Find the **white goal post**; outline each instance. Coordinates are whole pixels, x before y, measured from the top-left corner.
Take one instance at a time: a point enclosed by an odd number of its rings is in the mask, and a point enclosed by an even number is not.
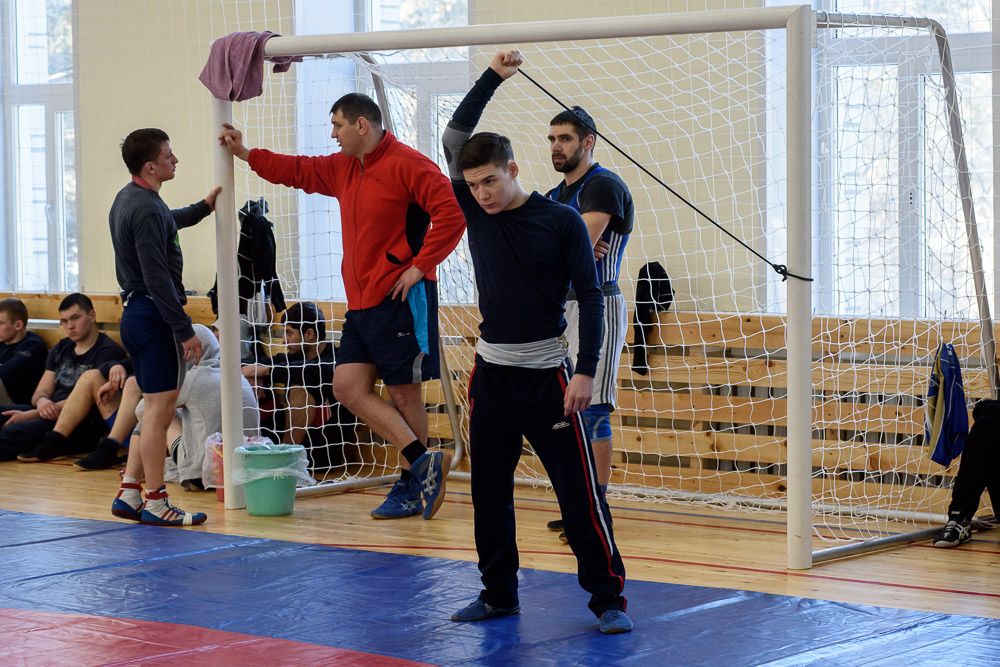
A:
[[[647,401],[644,405],[634,404],[627,427],[631,437],[641,439],[649,430],[641,419],[643,410],[653,414],[653,422],[686,432],[676,436],[676,445],[682,437],[698,437],[698,432],[713,440],[704,462],[698,462],[699,470],[714,470],[703,465],[711,465],[715,447],[712,430],[722,428],[721,442],[743,443],[737,455],[729,463],[733,468],[715,467],[718,487],[735,491],[720,504],[744,505],[741,495],[745,488],[741,482],[737,487],[724,487],[731,475],[741,475],[740,465],[750,462],[757,467],[750,469],[748,477],[782,476],[781,490],[766,485],[755,491],[752,488],[745,504],[759,508],[780,509],[787,513],[787,566],[792,569],[806,569],[813,563],[902,541],[911,541],[913,536],[897,536],[813,552],[814,513],[850,511],[850,498],[845,496],[845,508],[833,508],[822,501],[813,501],[818,474],[824,475],[825,452],[817,452],[816,433],[835,433],[837,424],[820,419],[820,425],[815,424],[818,402],[824,395],[837,394],[846,377],[862,377],[866,372],[873,377],[879,373],[901,372],[907,379],[902,382],[894,378],[896,384],[913,386],[913,378],[919,375],[919,362],[913,360],[905,369],[883,370],[889,365],[873,367],[874,352],[860,362],[861,371],[842,370],[856,362],[838,351],[828,359],[815,359],[817,341],[830,332],[824,330],[818,337],[814,329],[814,275],[819,282],[824,274],[814,272],[813,262],[817,260],[813,247],[817,210],[827,203],[814,200],[817,158],[813,153],[816,140],[812,105],[825,93],[819,84],[814,92],[817,65],[812,50],[817,46],[817,28],[854,28],[858,25],[929,29],[938,39],[940,63],[937,73],[942,75],[945,101],[940,115],[946,118],[955,163],[958,166],[958,190],[961,191],[961,210],[965,214],[965,231],[969,241],[964,262],[972,266],[976,294],[978,295],[978,327],[981,329],[984,362],[989,368],[981,372],[976,382],[981,396],[983,383],[996,396],[995,346],[992,339],[992,322],[986,297],[984,279],[953,73],[951,71],[944,31],[927,19],[903,19],[898,17],[844,15],[813,12],[808,5],[625,17],[471,26],[462,28],[272,38],[266,42],[265,53],[269,58],[283,56],[321,57],[349,53],[361,70],[368,69],[375,81],[374,92],[385,113],[389,110],[379,76],[379,67],[368,54],[399,53],[405,50],[442,49],[447,47],[471,47],[488,45],[516,45],[533,43],[567,43],[581,40],[629,40],[631,38],[649,39],[690,35],[716,35],[721,33],[741,33],[745,36],[737,38],[754,41],[754,31],[783,32],[783,42],[774,51],[773,60],[778,79],[785,74],[776,96],[776,110],[768,108],[767,113],[737,95],[731,95],[729,102],[746,116],[755,115],[774,126],[765,129],[784,133],[775,155],[782,156],[784,164],[778,169],[783,171],[774,181],[780,193],[765,192],[756,181],[770,166],[747,166],[734,160],[741,196],[752,202],[747,220],[737,221],[747,211],[731,204],[719,205],[724,210],[722,224],[731,222],[726,215],[743,225],[744,232],[751,219],[754,225],[766,216],[766,200],[772,196],[780,207],[784,229],[762,241],[758,235],[749,242],[767,248],[768,260],[786,263],[788,280],[780,283],[772,279],[765,289],[780,293],[776,298],[782,317],[756,317],[774,328],[762,332],[741,334],[748,338],[744,349],[733,354],[726,348],[707,359],[706,370],[687,370],[676,359],[664,365],[655,379],[651,374],[649,386],[667,393],[675,391],[672,379],[665,379],[676,368],[687,379],[691,406],[708,401],[711,405],[724,404],[727,397],[731,399],[734,412],[739,406],[747,406],[746,419],[700,419],[693,408],[690,417],[678,416],[677,408],[657,408],[657,399],[633,399]],[[233,159],[224,147],[218,147],[215,158],[216,182],[224,188],[215,207],[217,216],[219,319],[220,319],[223,392],[223,435],[225,444],[225,478],[228,491],[233,449],[242,442],[239,315],[237,311],[237,263],[236,240],[239,234],[236,210],[239,207]],[[659,460],[683,457],[683,451],[655,446],[648,451],[633,441],[624,450],[623,459],[632,469],[642,469],[629,493],[640,496],[649,490],[645,479],[645,466],[660,465]],[[735,48],[729,57],[724,47],[713,44],[706,47],[715,55],[737,64],[734,77],[741,80],[735,86],[743,85],[763,89],[770,84],[755,69],[764,69],[764,65],[741,62],[741,49]],[[456,399],[452,393],[452,374],[443,367],[441,377],[449,380],[441,383],[439,403],[442,413],[446,402],[455,441],[455,461],[464,455],[461,429],[457,424]],[[676,487],[664,487],[671,498],[692,498],[695,502],[714,503],[721,497],[712,485],[686,484],[685,479]],[[857,427],[843,426],[844,434],[827,435],[823,442],[838,441],[844,452],[833,455],[847,461],[853,455],[848,451],[854,442],[869,443],[867,423]],[[758,432],[753,426],[755,391],[769,387],[776,388],[777,394],[769,394],[770,406],[780,403],[782,415],[776,416],[774,411],[763,416],[767,426]],[[300,496],[387,483],[393,478],[370,476],[342,480],[300,492]],[[702,79],[696,65],[682,74],[698,79],[705,87],[694,101],[698,105],[691,113],[712,113],[707,104],[714,98],[717,81],[711,74]],[[746,143],[733,143],[728,150],[738,152],[745,144],[758,151],[768,140],[753,134],[760,128],[748,128],[736,121],[734,135],[743,132],[736,141],[731,137],[721,139]],[[234,110],[230,102],[213,100],[213,129],[233,120]],[[666,116],[673,110],[661,109],[656,106],[685,105],[683,91],[665,105],[663,97],[649,102],[652,113]],[[658,133],[660,142],[683,141],[684,123],[674,120],[666,134]],[[663,240],[651,241],[648,249],[640,244],[639,256],[655,259],[663,250],[656,249]],[[755,364],[763,364],[767,368],[761,387],[747,386],[755,376]],[[226,494],[226,507],[230,509],[244,506],[239,490]],[[701,200],[710,199],[714,185],[710,179],[719,177],[713,171],[703,176],[709,183],[701,192]],[[889,405],[914,405],[915,396],[906,396],[907,391],[898,390],[905,397],[889,399]],[[747,370],[751,380],[731,378],[729,369],[736,366]],[[854,213],[863,215],[868,213],[866,206],[875,206],[871,191]],[[725,165],[728,155],[724,150],[706,157],[706,164],[713,161]],[[835,367],[844,375],[834,379],[821,381],[816,378]],[[692,285],[698,280],[711,280],[712,258],[696,268],[708,271],[709,278],[691,277]],[[889,429],[893,436],[906,434],[906,443],[912,444],[913,425],[909,431]],[[694,255],[705,247],[693,243],[691,249],[680,247],[678,252]],[[601,66],[612,70],[618,52],[612,52]],[[738,305],[728,310],[724,305],[714,309],[724,313],[742,312],[735,296],[733,303]],[[694,190],[702,173],[698,164],[691,175]],[[845,480],[845,485],[863,486],[869,478]],[[755,58],[770,48],[757,39]],[[684,148],[695,153],[706,145],[691,142]],[[943,289],[953,289],[965,298],[965,286],[956,288],[951,283]],[[732,283],[720,277],[719,289],[724,292]],[[724,260],[715,269],[724,273],[731,268]],[[534,111],[533,122],[548,122],[538,115],[546,111]],[[669,179],[687,175],[675,164],[675,172]],[[780,350],[762,341],[780,340]],[[746,274],[742,264],[733,264],[745,280]],[[765,450],[769,453],[756,460],[749,457]],[[863,311],[864,317],[875,317],[879,311]],[[442,347],[442,365],[448,362],[449,356]],[[875,516],[882,511],[877,503],[871,503]],[[869,226],[876,226],[881,219],[873,215]],[[915,466],[912,463],[899,475],[908,474]],[[925,317],[941,317],[936,311],[925,314]],[[614,77],[614,71],[602,71],[602,75]],[[454,79],[461,68],[449,70]],[[816,200],[829,198],[829,193],[816,196]],[[674,244],[679,238],[675,233],[669,241]],[[948,246],[953,257],[957,245]],[[683,49],[678,49],[665,57],[668,59]],[[727,93],[720,93],[724,107]],[[513,113],[521,113],[514,101]],[[662,211],[650,215],[656,227],[656,215]],[[708,121],[706,124],[711,131],[715,127]],[[695,44],[694,49],[705,47],[704,44]],[[771,372],[770,365],[781,367]],[[708,253],[720,253],[709,247]],[[656,68],[648,62],[644,67]],[[863,146],[863,150],[870,150],[870,145]],[[643,80],[637,75],[633,82]],[[910,420],[915,411],[907,413]],[[895,468],[888,474],[897,475]],[[646,202],[651,195],[644,193]],[[632,396],[639,396],[638,388]],[[885,441],[896,445],[896,440]],[[585,94],[581,99],[587,105]],[[859,405],[868,399],[859,399]],[[948,261],[935,257],[935,261]]]
[[[810,182],[810,106],[811,94],[810,53],[815,31],[815,16],[808,6],[687,13],[605,19],[588,19],[412,31],[273,38],[266,43],[265,54],[270,57],[414,48],[647,35],[666,35],[702,32],[780,29],[787,30],[788,113],[788,247],[797,264],[789,265],[790,272],[803,276],[811,275]],[[789,508],[789,564],[791,568],[808,568],[811,564],[810,460],[811,407],[810,348],[811,291],[808,282],[792,279],[788,282],[788,331],[789,393],[795,403],[789,406]],[[222,190],[216,205],[219,310],[223,393],[223,422],[225,486],[229,491],[232,453],[242,441],[236,243],[238,236],[233,159],[223,145],[216,150],[215,177]],[[215,128],[232,121],[232,103],[214,98],[212,121]],[[234,493],[226,493],[226,509],[240,508],[244,503]]]

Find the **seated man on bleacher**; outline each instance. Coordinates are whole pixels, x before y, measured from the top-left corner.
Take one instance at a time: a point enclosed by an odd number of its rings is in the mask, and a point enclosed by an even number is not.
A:
[[[0,300],[0,405],[27,404],[31,398],[31,393],[43,375],[48,351],[43,340],[36,334],[27,330],[28,312],[23,302],[19,299],[12,297]]]
[[[78,441],[73,443],[73,451],[67,451],[67,440],[80,424],[99,415],[106,427],[105,433],[113,427],[122,397],[122,390],[128,377],[132,372],[131,361],[127,359],[114,363],[107,371],[103,367],[88,370],[81,374],[63,405],[54,427],[43,436],[40,447],[17,456],[18,460],[24,462],[38,462],[52,460],[44,457],[51,452],[71,453],[76,452],[90,452],[89,457],[75,463],[77,467],[89,470],[104,469],[123,462],[118,456],[116,446],[113,457],[107,456],[107,448],[100,448],[106,437],[95,436],[91,442]],[[97,450],[101,451],[101,461],[93,455]]]
[[[98,389],[97,400],[98,405],[105,405],[114,400],[118,406],[113,415],[105,421],[110,425],[110,432],[98,440],[97,447],[89,455],[73,463],[77,469],[89,471],[102,470],[124,463],[128,457],[122,454],[123,449],[129,449],[137,439],[131,436],[138,422],[136,410],[142,396],[134,375],[130,371],[123,384],[115,375]]]
[[[193,328],[202,344],[202,354],[197,364],[187,371],[176,402],[180,423],[180,432],[172,437],[168,434],[169,450],[174,466],[168,466],[165,472],[165,480],[179,482],[185,490],[204,488],[201,479],[207,439],[214,433],[222,431],[223,423],[221,389],[220,347],[218,341],[208,328],[200,324],[194,324]],[[259,417],[258,406],[253,390],[245,377],[241,377],[241,395],[243,436],[248,437],[259,435]]]
[[[0,406],[0,461],[12,460],[23,454],[29,459],[45,461],[60,458],[70,451],[84,451],[88,445],[92,449],[97,439],[107,432],[107,426],[98,410],[92,410],[74,430],[69,438],[55,444],[51,441],[42,442],[44,435],[52,431],[66,401],[80,376],[87,370],[98,368],[107,376],[111,367],[125,360],[127,356],[123,348],[97,329],[95,312],[91,300],[83,294],[75,293],[67,296],[59,305],[60,323],[67,335],[49,351],[44,373],[31,398],[31,404],[15,404]]]
[[[333,392],[334,360],[335,352],[333,344],[325,340],[326,334],[324,316],[316,304],[311,302],[300,302],[289,307],[282,316],[286,353],[274,355],[268,364],[255,364],[244,366],[243,375],[257,388],[266,388],[272,384],[284,385],[289,427],[281,433],[284,444],[303,444],[308,450],[312,469],[324,469],[337,466],[343,462],[343,444],[355,438],[356,418],[336,400]]]

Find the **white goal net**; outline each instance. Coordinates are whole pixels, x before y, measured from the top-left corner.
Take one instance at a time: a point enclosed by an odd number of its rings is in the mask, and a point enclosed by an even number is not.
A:
[[[944,512],[955,470],[930,463],[924,441],[924,401],[932,359],[940,343],[953,343],[962,361],[968,403],[991,394],[988,360],[954,141],[958,106],[950,109],[938,44],[928,22],[878,19],[865,26],[822,15],[813,56],[811,105],[812,257],[790,257],[786,242],[788,213],[786,32],[778,29],[519,43],[525,75],[502,84],[478,128],[510,136],[525,188],[545,193],[560,181],[547,154],[549,121],[566,105],[584,106],[599,126],[595,159],[621,176],[634,196],[635,224],[625,253],[620,284],[634,322],[638,270],[649,262],[660,262],[671,280],[675,296],[669,310],[656,314],[640,355],[631,343],[621,356],[611,496],[771,510],[786,509],[789,399],[785,282],[772,265],[813,265],[811,473],[814,537],[836,543],[892,534]],[[345,92],[364,91],[380,102],[396,136],[443,165],[439,138],[454,109],[494,53],[510,44],[333,53],[308,56],[288,74],[267,74],[262,97],[233,106],[233,117],[251,145],[301,155],[331,153],[329,107]],[[277,238],[279,279],[289,302],[312,301],[323,311],[330,340],[335,341],[344,316],[339,208],[335,200],[265,183],[237,164],[237,205],[265,198]],[[449,448],[466,437],[465,385],[473,360],[478,319],[471,265],[463,245],[439,268],[440,325],[449,374],[425,387],[432,443]],[[314,476],[326,484],[393,473],[397,454],[367,429],[350,427],[313,446]],[[281,352],[280,330],[261,306],[250,310],[261,352]],[[545,474],[526,444],[518,475],[545,485]],[[288,439],[290,430],[278,390],[273,436]]]

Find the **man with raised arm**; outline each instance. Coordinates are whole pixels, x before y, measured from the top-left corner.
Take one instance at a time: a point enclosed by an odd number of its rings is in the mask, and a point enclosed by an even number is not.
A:
[[[443,137],[453,187],[466,218],[482,318],[475,365],[470,380],[470,451],[476,546],[484,589],[474,601],[451,616],[455,622],[479,621],[521,612],[517,592],[518,554],[515,539],[513,477],[525,436],[544,465],[559,501],[570,545],[577,557],[579,584],[592,595],[588,606],[600,620],[600,632],[608,634],[631,631],[633,624],[625,613],[624,566],[613,536],[610,513],[598,483],[593,454],[581,413],[590,405],[601,344],[601,322],[604,310],[588,230],[578,212],[522,188],[509,138],[486,131],[472,135],[489,100],[502,81],[514,75],[522,60],[518,51],[499,52],[453,114]],[[571,281],[576,290],[580,313],[579,349],[575,373],[568,358],[565,337],[564,306]]]
[[[621,261],[633,226],[634,210],[632,197],[628,188],[619,176],[595,161],[596,126],[592,117],[581,107],[575,106],[556,115],[550,122],[549,141],[553,168],[564,175],[563,181],[545,195],[578,211],[586,224],[592,245],[602,241],[609,252],[596,260],[598,280],[604,296],[603,342],[595,380],[595,389],[591,405],[583,413],[585,426],[590,436],[602,493],[606,493],[611,474],[612,438],[610,415],[615,408],[618,368],[628,326],[627,306],[618,284]],[[566,305],[567,332],[574,362],[578,352],[579,310],[574,293],[572,289]],[[562,519],[548,522],[549,529],[561,532],[560,539],[566,540]]]
[[[170,210],[159,194],[163,184],[174,178],[178,161],[165,132],[152,127],[133,131],[121,143],[121,154],[132,180],[118,192],[108,215],[117,273],[124,308],[121,321],[121,338],[132,360],[136,380],[145,400],[144,424],[139,443],[139,457],[130,456],[119,492],[112,505],[112,513],[119,517],[159,526],[185,526],[205,523],[205,513],[188,513],[171,504],[164,482],[164,445],[167,430],[174,417],[176,400],[189,363],[198,363],[203,348],[183,307],[187,301],[182,281],[183,259],[177,230],[194,225],[212,213],[220,187],[214,188],[203,200],[182,209]],[[145,500],[139,482],[146,476]]]
[[[341,403],[400,451],[403,472],[380,507],[370,513],[376,519],[400,518],[422,513],[424,520],[433,517],[443,501],[450,461],[444,452],[427,450],[428,421],[421,390],[421,382],[439,377],[436,278],[436,267],[454,250],[464,233],[464,219],[445,176],[430,159],[402,143],[382,126],[382,114],[376,103],[366,95],[351,92],[331,106],[332,137],[340,144],[341,152],[319,157],[281,155],[259,148],[249,150],[243,145],[242,134],[227,124],[219,138],[233,155],[248,162],[252,170],[267,181],[337,198],[340,203],[344,249],[342,272],[348,303],[334,374],[334,392]],[[385,402],[374,389],[380,376],[393,402]]]

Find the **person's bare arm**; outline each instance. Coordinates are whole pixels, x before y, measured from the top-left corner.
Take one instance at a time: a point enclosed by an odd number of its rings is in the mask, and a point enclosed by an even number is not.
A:
[[[37,412],[37,416],[55,421],[57,419],[61,406],[52,401],[51,398],[55,390],[55,372],[50,370],[46,370],[38,384],[31,400],[31,404],[36,408],[33,412]]]
[[[595,211],[590,211],[581,215],[587,227],[592,246],[595,246],[610,222],[611,216],[606,213]]]

